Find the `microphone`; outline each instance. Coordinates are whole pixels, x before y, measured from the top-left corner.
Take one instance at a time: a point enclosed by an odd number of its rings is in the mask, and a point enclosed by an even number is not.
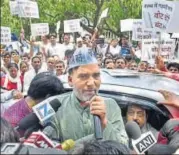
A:
[[[95,138],[96,140],[100,140],[103,139],[103,134],[102,130],[101,121],[100,117],[97,115],[93,115],[94,125],[94,132]],[[94,97],[93,95],[92,99]]]
[[[43,132],[39,131],[38,132],[34,132],[22,143],[25,145],[31,146],[35,148],[54,148],[62,150],[66,150],[67,151],[73,148],[75,144],[75,142],[71,139],[69,139],[65,141],[61,144],[53,141],[46,136]]]
[[[103,139],[103,136],[101,122],[100,117],[96,115],[93,115],[94,123],[94,128],[95,136],[96,140],[100,140]]]
[[[45,148],[47,149],[41,148],[37,148],[29,147],[19,143],[5,143],[1,145],[1,154],[4,155],[11,154],[15,154],[22,155],[22,154],[26,155],[41,154],[45,155],[54,154],[61,154],[65,155],[63,154],[68,154],[67,152],[63,150],[59,150],[52,148]]]
[[[18,126],[14,128],[17,130],[26,130],[31,127],[35,125],[38,125],[40,121],[43,125],[44,124],[51,120],[50,119],[55,113],[61,105],[61,104],[58,99],[54,99],[49,102],[49,100],[46,100],[40,103],[33,107],[33,109],[34,113],[31,113],[29,114],[20,121]]]
[[[134,140],[138,139],[138,137],[139,139],[141,135],[141,131],[139,126],[136,122],[132,121],[128,121],[125,126],[126,134],[127,132],[128,137]]]
[[[34,132],[26,139],[25,140],[23,143],[25,145],[31,146],[35,148],[55,148],[55,145],[43,132],[39,131],[38,132]]]
[[[72,149],[73,147],[74,149],[75,143],[72,139],[67,139],[69,140],[64,141],[61,145],[62,150],[68,151]]]
[[[132,145],[134,149],[137,153],[138,154],[143,154],[150,148],[155,144],[157,143],[157,141],[151,131],[145,133],[141,135],[140,127],[139,127],[137,123],[133,121],[129,121],[126,125],[125,128],[127,133],[130,139],[131,137],[132,141]]]

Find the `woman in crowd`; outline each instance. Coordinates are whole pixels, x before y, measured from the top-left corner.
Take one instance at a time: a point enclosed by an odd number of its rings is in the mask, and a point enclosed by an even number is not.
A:
[[[29,69],[29,64],[28,66],[27,62],[23,61],[20,63],[20,69],[21,75],[20,76],[22,83],[22,87],[23,87],[24,81],[24,77],[25,71],[26,73]],[[23,92],[23,88],[22,89]]]
[[[2,56],[3,63],[2,61],[1,64],[1,71],[5,72],[4,73],[4,74],[8,73],[8,65],[11,61],[11,54],[7,52],[5,52]]]
[[[19,70],[18,65],[15,63],[10,63],[8,66],[8,72],[5,77],[2,77],[1,80],[1,87],[2,87],[8,90],[11,90],[16,89],[14,90],[22,91],[22,83],[19,73],[18,74]]]
[[[4,118],[14,127],[17,126],[21,119],[25,118],[24,117],[32,112],[32,107],[37,104],[41,102],[47,98],[52,97],[50,96],[58,95],[64,92],[64,89],[62,84],[60,80],[55,76],[54,76],[49,72],[44,72],[37,74],[33,79],[28,90],[27,96],[24,98],[23,98],[15,103],[10,107],[6,110],[2,116]]]

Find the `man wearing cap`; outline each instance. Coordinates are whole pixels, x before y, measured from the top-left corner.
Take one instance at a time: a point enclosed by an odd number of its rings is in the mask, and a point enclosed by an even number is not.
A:
[[[57,111],[55,119],[52,123],[56,126],[56,130],[51,137],[59,138],[63,141],[68,139],[79,140],[78,142],[89,140],[94,138],[94,130],[93,115],[97,115],[100,117],[101,123],[103,130],[103,136],[104,140],[114,140],[124,144],[128,145],[128,139],[127,135],[125,131],[123,120],[121,116],[121,109],[113,99],[108,98],[104,98],[98,95],[98,91],[101,83],[100,70],[98,63],[96,59],[92,50],[88,48],[80,48],[75,51],[69,63],[68,74],[69,72],[68,81],[69,85],[74,88],[72,92],[57,96],[62,105]],[[46,131],[47,127],[44,131]]]

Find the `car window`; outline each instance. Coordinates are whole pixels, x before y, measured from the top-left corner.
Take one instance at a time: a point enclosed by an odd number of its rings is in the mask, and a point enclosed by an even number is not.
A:
[[[117,103],[121,109],[122,116],[125,123],[126,118],[127,106],[130,104],[136,104],[143,107],[147,110],[149,115],[148,116],[148,123],[149,123],[155,128],[158,130],[162,127],[169,118],[169,114],[168,110],[164,107],[158,106],[156,101],[153,101],[155,100],[140,97],[127,94],[125,94],[110,92],[100,91],[99,94],[101,96],[114,99]],[[153,121],[154,120],[156,121]]]

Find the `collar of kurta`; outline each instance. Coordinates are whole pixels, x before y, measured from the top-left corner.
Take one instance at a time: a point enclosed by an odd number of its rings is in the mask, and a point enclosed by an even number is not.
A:
[[[72,101],[75,105],[77,109],[82,110],[89,110],[89,106],[85,103],[87,102],[80,102],[78,98],[77,100],[76,94],[75,96],[74,92],[72,92],[71,97]]]

